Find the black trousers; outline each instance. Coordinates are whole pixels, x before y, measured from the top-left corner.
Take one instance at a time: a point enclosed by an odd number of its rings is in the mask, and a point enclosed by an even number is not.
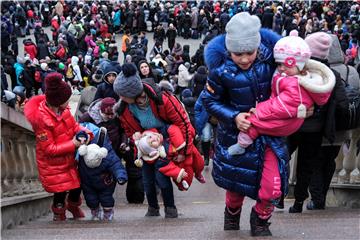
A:
[[[322,142],[322,133],[319,132],[313,133],[298,132],[288,137],[288,144],[290,155],[298,148],[297,164],[296,177],[296,183],[294,191],[295,200],[301,202],[308,198],[308,189],[314,169],[320,169],[321,165],[319,159],[319,154]]]
[[[66,191],[64,192],[54,193],[53,204],[55,206],[60,205],[65,206],[65,200],[68,192]],[[80,197],[81,192],[81,188],[77,188],[69,191],[68,199],[72,202],[78,202]]]
[[[325,206],[327,191],[328,191],[331,180],[336,168],[335,158],[336,158],[339,152],[341,146],[322,146],[319,152],[319,156],[318,160],[320,161],[318,165],[316,165],[320,167],[314,169],[312,175],[310,184],[309,189],[313,202],[318,206]]]

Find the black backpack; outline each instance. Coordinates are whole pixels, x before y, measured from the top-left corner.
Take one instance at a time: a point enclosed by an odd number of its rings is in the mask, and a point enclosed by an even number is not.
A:
[[[349,72],[349,68],[350,67],[346,66],[347,70],[346,78],[345,80],[341,79],[341,84],[337,84],[336,88],[334,89],[335,93],[336,108],[335,111],[335,118],[336,130],[347,130],[354,129],[360,127],[360,90],[352,86],[348,83]]]

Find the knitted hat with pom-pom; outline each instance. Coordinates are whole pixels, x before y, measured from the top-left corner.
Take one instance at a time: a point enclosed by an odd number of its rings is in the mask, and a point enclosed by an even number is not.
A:
[[[63,76],[60,74],[56,72],[48,74],[45,78],[45,94],[47,103],[54,107],[58,107],[66,102],[71,97],[72,93],[71,87],[64,81],[62,80]]]
[[[122,71],[117,77],[113,85],[113,88],[116,94],[123,97],[134,98],[138,97],[143,91],[143,85],[140,78],[135,65],[131,63],[127,63],[122,66]]]

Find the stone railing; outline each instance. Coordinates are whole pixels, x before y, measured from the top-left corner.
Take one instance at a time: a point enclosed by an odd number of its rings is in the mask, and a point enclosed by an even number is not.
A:
[[[356,129],[349,132],[349,138],[350,142],[349,146],[343,144],[336,159],[336,169],[328,192],[327,203],[328,206],[340,206],[349,207],[360,208],[360,201],[357,200],[360,199],[360,152],[359,154],[360,147],[358,143],[360,140],[360,129]],[[296,182],[296,164],[297,152],[295,152],[292,157],[290,164],[290,175],[289,182],[293,187]],[[292,194],[290,191],[290,195]]]
[[[357,146],[360,139],[360,129],[357,129],[350,132],[350,147],[343,145],[336,160],[336,171],[333,178],[332,183],[337,184],[356,184],[360,186],[360,154],[356,151],[359,151],[360,146]]]
[[[35,150],[35,138],[33,132],[28,129],[23,128],[8,121],[2,119],[2,127],[1,125],[2,137],[1,142],[2,146],[1,159],[2,157],[1,176],[1,185],[2,189],[1,194],[1,198],[15,196],[44,191],[38,179],[38,175],[36,167]]]
[[[2,222],[2,228],[8,228],[26,222],[49,212],[52,199],[52,194],[45,192],[38,178],[38,174],[35,151],[36,151],[35,137],[31,126],[27,121],[22,113],[16,111],[1,102],[1,200]],[[78,104],[80,97],[79,95],[73,95],[70,101],[70,106],[73,116],[78,108]]]

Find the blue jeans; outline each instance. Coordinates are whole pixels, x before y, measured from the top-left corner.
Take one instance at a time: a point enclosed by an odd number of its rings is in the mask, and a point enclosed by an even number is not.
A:
[[[212,126],[209,122],[207,122],[202,130],[201,140],[204,142],[210,142],[213,132],[211,131],[213,131]]]
[[[157,170],[165,163],[163,159],[158,159],[155,163],[149,164],[144,161],[142,169],[143,177],[144,189],[147,197],[148,205],[159,210],[159,206],[157,198],[156,188],[155,184],[157,184],[161,191],[165,207],[175,207],[174,200],[173,187],[170,178],[164,175]]]

